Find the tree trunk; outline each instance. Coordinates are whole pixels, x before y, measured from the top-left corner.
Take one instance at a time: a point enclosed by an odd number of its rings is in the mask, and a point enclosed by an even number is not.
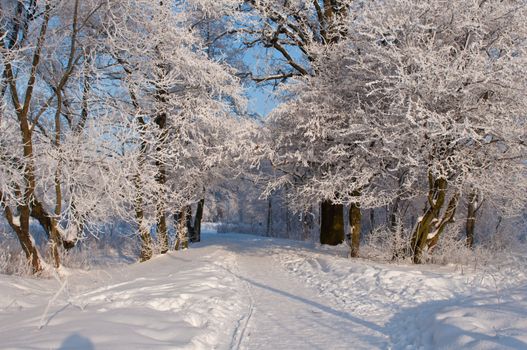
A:
[[[350,257],[358,257],[359,253],[361,234],[361,211],[360,206],[358,202],[353,202],[355,203],[351,203],[349,210],[349,219],[351,235],[351,246]]]
[[[477,210],[479,209],[478,203],[479,199],[478,192],[474,189],[470,194],[468,199],[467,208],[467,215],[465,229],[466,227],[466,239],[467,247],[473,248],[474,240],[475,227],[476,217]]]
[[[30,233],[29,221],[30,219],[32,202],[34,201],[34,193],[36,188],[35,165],[32,140],[32,127],[28,118],[33,95],[36,83],[41,56],[45,40],[52,7],[48,1],[43,12],[43,19],[37,39],[37,43],[33,52],[31,66],[26,88],[23,94],[23,100],[19,94],[19,90],[17,86],[17,78],[15,75],[11,61],[7,60],[3,61],[5,81],[9,85],[11,101],[18,119],[22,143],[24,172],[24,188],[18,191],[22,201],[18,208],[19,215],[18,219],[19,223],[15,222],[11,211],[7,204],[2,203],[8,221],[10,225],[16,233],[27,258],[30,262],[34,273],[38,273],[42,270],[42,266],[38,252]],[[16,33],[15,42],[18,37],[18,33]]]
[[[434,180],[431,173],[429,173],[429,187],[428,202],[423,216],[419,218],[411,240],[411,248],[413,252],[413,262],[417,264],[422,263],[422,255],[434,220],[436,220],[444,203],[445,199],[447,184],[447,180],[442,177]]]
[[[156,231],[160,249],[160,253],[164,254],[168,252],[169,242],[166,215],[165,195],[166,175],[166,169],[162,159],[155,160],[158,168],[158,172],[155,179],[162,189],[157,199],[156,210]],[[166,126],[166,114],[156,118],[156,122],[161,130],[161,135],[156,150],[159,158],[161,157],[162,149],[166,146],[164,145],[167,135],[165,128]]]
[[[188,226],[188,216],[190,215],[189,210],[189,206],[184,206],[181,210],[176,216],[176,225],[177,235],[175,245],[175,250],[186,249],[188,248],[188,233],[189,235]]]
[[[55,115],[55,136],[54,145],[58,151],[59,157],[57,161],[57,167],[55,171],[54,183],[55,191],[55,207],[54,216],[51,220],[50,245],[50,250],[54,268],[60,268],[60,255],[59,250],[62,240],[60,232],[58,227],[59,223],[59,219],[62,211],[62,197],[61,180],[60,182],[62,161],[60,158],[61,132],[61,125],[62,97],[62,93],[61,89],[55,89],[55,92],[57,100],[57,107]]]
[[[448,182],[446,178],[442,177],[433,179],[432,174],[429,174],[429,189],[428,200],[424,215],[419,218],[411,240],[411,247],[413,251],[413,262],[417,264],[422,263],[422,254],[427,246],[431,249],[436,245],[440,236],[447,224],[453,221],[459,198],[459,192],[455,193],[448,203],[446,211],[440,220],[439,217],[445,201]],[[432,234],[431,238],[428,234]]]
[[[266,235],[266,236],[270,237],[272,233],[272,201],[271,197],[269,197],[268,202],[267,220]]]
[[[187,241],[190,241],[191,239],[194,235],[194,229],[192,221],[192,209],[191,205],[187,205],[186,207],[185,205],[185,212],[186,218],[185,216],[185,221],[187,232]]]
[[[203,215],[204,205],[205,199],[203,198],[198,202],[194,221],[193,231],[193,235],[191,241],[192,242],[200,242],[201,238],[201,226]]]
[[[17,236],[28,261],[31,265],[33,273],[36,274],[40,273],[43,269],[39,254],[29,232],[29,207],[20,207],[20,215],[17,222],[8,204],[0,201],[0,203],[4,210],[6,220]],[[2,193],[0,193],[0,200],[4,199]]]
[[[334,204],[330,201],[326,200],[321,203],[321,217],[320,244],[335,245],[341,244],[344,240],[344,212],[342,204]]]
[[[168,252],[169,243],[168,240],[168,234],[166,218],[165,207],[162,199],[160,199],[156,207],[156,231],[161,254],[164,254]]]
[[[311,234],[314,226],[314,221],[313,217],[312,208],[309,208],[307,211],[302,214],[302,225],[303,235],[302,239],[305,241],[309,240],[311,238]]]
[[[156,74],[156,87],[155,96],[157,112],[154,121],[159,129],[159,135],[156,146],[156,165],[158,169],[156,176],[156,181],[160,186],[161,192],[158,197],[156,208],[157,226],[157,236],[159,241],[161,254],[168,252],[169,242],[166,215],[166,192],[167,170],[164,161],[164,152],[167,147],[168,132],[167,128],[168,118],[168,114],[166,110],[166,105],[168,102],[168,92],[165,86],[157,82],[162,82],[168,73],[162,65],[158,65],[159,70]]]
[[[141,241],[140,263],[148,260],[152,258],[153,253],[152,248],[152,239],[148,227],[144,223],[143,198],[142,190],[142,186],[139,173],[135,175],[134,183],[136,190],[136,197],[134,202],[136,223],[138,225],[138,229]]]
[[[401,197],[397,196],[394,201],[390,211],[389,212],[389,229],[393,236],[393,244],[392,261],[396,261],[400,257],[404,255],[404,250],[400,244],[400,240],[402,233],[401,222],[398,216],[400,198]]]
[[[433,230],[431,238],[427,240],[427,243],[429,251],[432,251],[438,243],[439,239],[447,224],[454,221],[454,217],[457,207],[460,195],[457,191],[451,198],[449,202],[441,220],[436,220],[436,222],[433,226]]]

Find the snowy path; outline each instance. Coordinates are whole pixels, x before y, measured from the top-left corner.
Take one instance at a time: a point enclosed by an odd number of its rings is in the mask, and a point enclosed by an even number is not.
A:
[[[235,274],[245,283],[248,294],[250,316],[239,349],[349,349],[352,343],[354,349],[386,348],[387,337],[382,332],[382,328],[375,324],[334,307],[331,302],[319,295],[315,289],[303,284],[292,276],[274,260],[272,245],[260,239],[256,240],[248,238],[242,246],[234,249],[239,269]]]
[[[269,239],[247,235],[222,235],[206,235],[203,243],[193,245],[191,249],[158,257],[146,263],[123,266],[103,271],[78,272],[63,283],[57,280],[38,280],[0,275],[0,349],[69,349],[84,350],[107,349],[272,349],[441,349],[456,348],[479,349],[527,349],[527,288],[525,270],[501,270],[500,274],[460,272],[451,267],[378,264],[368,261],[346,259],[343,249],[328,249],[297,242]]]

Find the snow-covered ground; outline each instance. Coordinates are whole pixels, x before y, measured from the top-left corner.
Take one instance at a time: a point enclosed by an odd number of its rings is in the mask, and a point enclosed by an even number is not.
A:
[[[146,263],[88,272],[70,271],[67,278],[43,280],[0,275],[0,349],[363,349],[527,349],[527,281],[525,270],[504,264],[498,268],[471,268],[382,264],[364,260],[348,260],[343,247],[328,249],[304,243],[245,235],[219,234],[204,236],[204,241],[187,250],[158,257]]]

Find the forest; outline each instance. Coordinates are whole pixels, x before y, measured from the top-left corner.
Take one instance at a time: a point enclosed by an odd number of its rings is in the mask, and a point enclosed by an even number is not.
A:
[[[423,1],[411,0],[363,1],[179,0],[2,0],[0,7],[1,68],[0,149],[0,229],[4,243],[3,265],[24,257],[34,275],[62,265],[63,258],[94,238],[103,246],[111,224],[136,245],[137,261],[146,261],[157,255],[186,248],[200,239],[202,221],[226,230],[348,246],[350,258],[360,257],[363,244],[387,261],[434,262],[435,254],[450,259],[479,250],[502,250],[525,240],[527,184],[527,74],[527,30],[525,1]]]
[[[346,349],[426,350],[445,349],[527,349],[527,0],[0,0],[0,349],[80,350],[179,349],[209,350]]]

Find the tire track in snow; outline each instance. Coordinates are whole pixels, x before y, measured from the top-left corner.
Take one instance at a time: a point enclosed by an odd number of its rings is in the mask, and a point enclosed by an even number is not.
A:
[[[255,308],[254,305],[254,299],[251,291],[251,287],[249,286],[248,282],[244,281],[237,277],[241,281],[245,288],[249,299],[249,305],[247,313],[238,321],[238,325],[235,330],[231,344],[230,349],[239,350],[243,341],[245,338],[245,333],[247,329]],[[242,327],[240,329],[240,325],[243,321]]]
[[[232,350],[237,350],[241,349],[242,344],[245,338],[245,334],[250,322],[255,309],[255,303],[251,287],[248,282],[240,278],[240,271],[237,256],[233,253],[224,251],[223,255],[227,254],[227,261],[230,261],[230,266],[218,263],[213,264],[222,269],[238,280],[245,290],[247,298],[249,299],[249,304],[246,313],[238,320],[232,336],[231,342],[229,348]]]

